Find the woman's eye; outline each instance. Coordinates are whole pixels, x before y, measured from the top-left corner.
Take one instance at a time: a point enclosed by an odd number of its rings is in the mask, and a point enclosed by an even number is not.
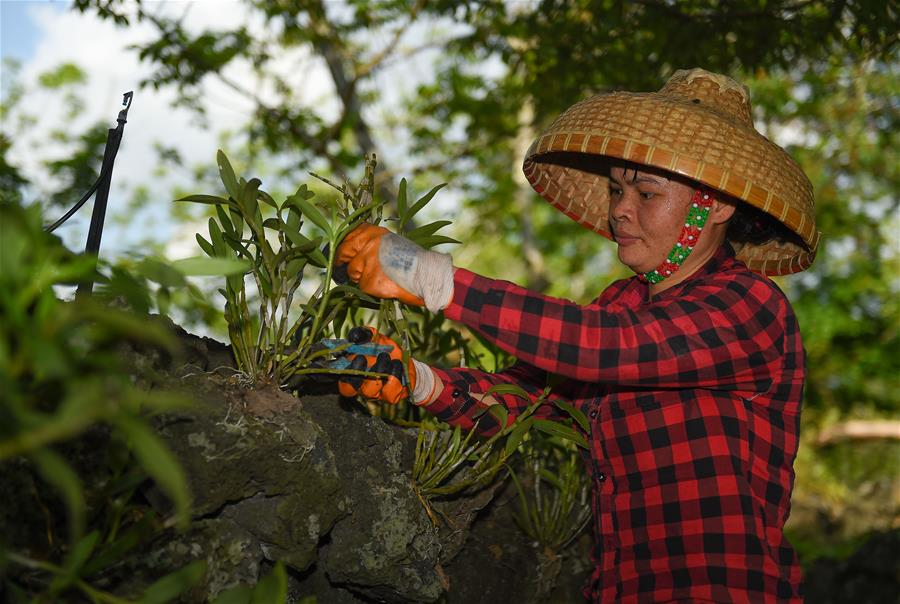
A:
[[[647,200],[652,199],[655,195],[655,193],[651,192],[640,192],[640,195],[642,199]]]
[[[621,196],[622,192],[623,191],[619,188],[614,187],[610,187],[610,195],[613,196]]]

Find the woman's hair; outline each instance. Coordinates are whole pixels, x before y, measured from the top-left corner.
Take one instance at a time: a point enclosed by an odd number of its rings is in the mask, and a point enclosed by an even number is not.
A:
[[[774,240],[780,242],[790,242],[806,248],[806,244],[798,235],[772,216],[742,201],[734,200],[736,207],[735,211],[728,223],[726,238],[733,243],[746,243],[759,245]]]

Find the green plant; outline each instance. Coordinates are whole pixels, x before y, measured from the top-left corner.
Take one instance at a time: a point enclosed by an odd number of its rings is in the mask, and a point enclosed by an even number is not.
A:
[[[379,224],[385,203],[374,199],[375,157],[367,158],[365,175],[358,187],[339,185],[314,174],[316,178],[336,189],[341,195],[326,198],[317,205],[312,201],[316,194],[305,183],[280,203],[261,188],[259,179],[238,178],[225,154],[220,151],[217,156],[219,173],[228,196],[190,195],[179,200],[213,205],[217,216],[209,218],[209,240],[198,234],[197,241],[205,253],[213,258],[245,263],[254,281],[258,295],[258,313],[251,312],[250,298],[243,274],[228,275],[225,288],[218,291],[226,298],[225,317],[238,368],[254,382],[270,381],[282,386],[295,377],[310,373],[322,373],[322,368],[309,368],[312,362],[327,353],[313,347],[319,340],[332,335],[337,336],[357,305],[380,310],[379,317],[402,330],[397,302],[378,301],[364,294],[351,284],[334,285],[333,281],[336,249],[346,234],[363,221]],[[402,231],[443,185],[436,187],[414,203],[408,204],[405,179],[400,185],[397,203],[397,229]],[[436,233],[449,221],[438,221],[404,232],[405,236],[426,247],[455,241]],[[295,307],[294,298],[302,286],[307,268],[322,270],[321,280],[306,300]],[[308,221],[313,231],[308,237],[302,231]],[[333,370],[332,373],[359,373],[352,370]]]
[[[475,426],[464,436],[459,425],[452,428],[430,417],[419,422],[412,477],[413,488],[432,520],[434,516],[429,501],[437,497],[444,497],[489,484],[506,464],[532,428],[547,431],[586,446],[585,439],[571,428],[554,422],[533,417],[535,412],[542,404],[547,404],[548,388],[510,423],[507,407],[499,403],[483,409],[476,420]],[[496,394],[507,394],[530,400],[528,394],[520,387],[510,384],[497,384],[485,393],[486,397]],[[483,418],[489,414],[499,427],[489,436],[485,438],[476,435]]]
[[[493,405],[485,409],[473,428],[463,437],[461,427],[451,427],[430,417],[424,419],[419,423],[412,474],[412,486],[429,516],[436,521],[429,502],[436,497],[448,496],[472,488],[482,487],[491,482],[515,450],[516,446],[530,426],[529,418],[543,402],[546,393],[533,403],[510,424],[507,409],[501,404]],[[484,438],[476,436],[480,424],[486,415],[490,415],[500,427],[491,436]],[[515,385],[498,385],[491,389],[486,395],[501,391],[528,399],[527,393]],[[506,446],[498,446],[504,440]]]
[[[589,501],[589,483],[581,455],[571,441],[531,434],[522,444],[523,481],[511,468],[510,472],[519,497],[519,505],[514,517],[519,527],[538,547],[539,568],[537,573],[538,593],[549,593],[561,569],[562,553],[587,526],[591,517]],[[523,482],[528,485],[527,494]]]
[[[15,567],[3,586],[20,599],[57,600],[72,589],[95,601],[117,602],[115,597],[91,586],[87,579],[154,531],[171,524],[186,525],[190,509],[189,495],[180,465],[147,423],[147,416],[185,403],[179,398],[161,391],[146,392],[133,384],[134,371],[121,361],[128,342],[157,347],[172,353],[177,346],[170,333],[142,316],[86,296],[65,303],[57,298],[54,288],[68,286],[94,276],[95,259],[67,251],[57,238],[43,232],[39,207],[4,203],[0,205],[0,350],[0,470],[38,477],[54,489],[67,513],[68,539],[56,538],[60,523],[47,512],[46,543],[7,542],[10,526],[1,531],[0,564]],[[115,467],[107,468],[108,480],[90,508],[77,463],[66,453],[87,435],[106,434]],[[174,503],[174,517],[167,519],[130,507],[131,496],[149,475]],[[42,490],[35,488],[32,494],[38,508],[47,509]]]

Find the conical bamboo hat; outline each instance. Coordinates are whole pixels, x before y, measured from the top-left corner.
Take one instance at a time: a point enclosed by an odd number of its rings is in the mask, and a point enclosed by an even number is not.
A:
[[[575,104],[558,117],[527,151],[523,169],[532,187],[555,207],[579,223],[611,239],[608,220],[608,178],[585,167],[593,155],[621,159],[670,171],[724,192],[771,215],[797,234],[805,245],[772,241],[762,244],[735,244],[737,255],[751,270],[768,275],[782,275],[802,271],[813,263],[820,236],[815,224],[812,185],[799,166],[783,149],[768,140],[753,128],[748,89],[730,78],[700,69],[678,70],[658,93],[615,92],[597,95]]]

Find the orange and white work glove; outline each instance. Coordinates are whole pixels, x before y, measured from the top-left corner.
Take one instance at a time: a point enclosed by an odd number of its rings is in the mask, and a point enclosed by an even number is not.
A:
[[[347,235],[337,250],[336,257],[337,268],[345,270],[349,278],[356,283],[363,292],[379,298],[393,298],[409,304],[424,306],[435,313],[449,305],[453,292],[453,267],[451,257],[447,254],[426,250],[414,243],[381,227],[364,223]]]
[[[366,398],[396,404],[408,396],[414,404],[425,405],[431,402],[434,396],[436,377],[428,365],[411,358],[407,367],[409,379],[408,385],[405,380],[402,350],[393,340],[379,333],[373,327],[353,327],[346,338],[354,345],[372,344],[389,347],[389,351],[381,352],[373,356],[360,354],[348,355],[350,362],[346,368],[377,373],[386,374],[386,377],[371,377],[347,375],[338,382],[340,395],[347,397],[361,395]]]

